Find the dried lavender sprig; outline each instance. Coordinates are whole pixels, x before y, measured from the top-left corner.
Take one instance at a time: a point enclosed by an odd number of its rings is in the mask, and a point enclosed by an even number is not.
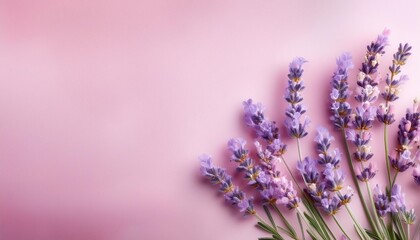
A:
[[[289,65],[288,83],[288,87],[286,89],[285,99],[289,104],[288,108],[285,113],[287,117],[285,124],[288,131],[290,135],[298,139],[305,137],[308,133],[306,129],[310,121],[308,117],[305,115],[301,121],[301,118],[306,111],[304,107],[301,103],[303,99],[301,93],[305,87],[301,78],[303,71],[302,65],[307,62],[304,58],[298,57],[293,60]]]
[[[351,107],[347,100],[350,93],[347,78],[348,80],[348,73],[349,69],[353,68],[352,58],[350,53],[344,53],[336,59],[337,68],[332,77],[331,86],[332,84],[332,90],[330,94],[332,101],[330,109],[332,114],[331,119],[334,125],[338,129],[346,129],[350,122]]]
[[[245,193],[241,191],[238,187],[233,184],[231,176],[227,174],[225,170],[219,167],[213,165],[212,159],[210,155],[200,155],[199,159],[201,163],[201,171],[202,175],[209,179],[212,184],[216,185],[220,185],[220,190],[224,195],[226,200],[239,208],[240,212],[244,212],[250,215],[255,215],[256,213],[254,208],[253,199],[247,197]]]

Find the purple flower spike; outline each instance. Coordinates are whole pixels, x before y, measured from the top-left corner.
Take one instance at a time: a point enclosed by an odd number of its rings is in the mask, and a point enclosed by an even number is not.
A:
[[[232,153],[231,160],[236,162],[241,163],[245,161],[248,157],[248,150],[245,149],[246,140],[239,138],[236,139],[230,139],[228,143],[228,147],[229,149]]]
[[[388,198],[382,191],[377,184],[373,190],[373,198],[375,207],[377,212],[380,217],[384,217],[387,213],[391,212],[390,204],[389,203]]]
[[[331,197],[333,198],[323,198],[321,201],[321,208],[325,213],[329,215],[333,215],[337,213],[342,204],[339,198],[335,196]]]
[[[404,221],[408,224],[410,224],[410,225],[414,223],[416,219],[416,215],[414,209],[412,209],[408,211],[404,211],[403,216]]]
[[[248,214],[252,215],[256,214],[254,207],[252,198],[247,198],[246,194],[237,187],[233,185],[231,176],[228,175],[224,169],[217,167],[213,165],[211,155],[200,155],[199,159],[201,163],[201,169],[202,175],[209,179],[212,183],[216,185],[220,185],[220,191],[224,193],[225,199],[233,205],[237,206],[241,212],[244,212]]]
[[[325,180],[326,186],[328,190],[333,192],[341,190],[343,187],[344,177],[345,177],[343,172],[340,170],[332,170],[332,165],[329,171],[328,168],[325,172],[324,170],[325,178]]]
[[[412,109],[408,109],[404,117],[400,122],[398,128],[398,140],[397,153],[401,153],[405,151],[413,148],[415,143],[415,139],[418,138],[420,123],[420,113],[418,110],[418,101],[414,99],[414,105]]]
[[[371,179],[376,175],[377,169],[374,167],[373,166],[371,162],[368,167],[364,167],[362,170],[361,168],[359,174],[356,175],[357,179],[363,182],[367,182]]]
[[[262,123],[264,119],[263,111],[263,107],[261,103],[254,104],[252,100],[253,99],[247,99],[249,100],[243,102],[244,111],[245,115],[244,117],[246,125],[253,127],[258,125]]]
[[[316,166],[316,161],[307,157],[305,159],[297,164],[297,168],[301,173],[303,175],[304,179],[307,184],[316,184],[319,178],[319,174],[318,170]]]
[[[409,150],[405,150],[401,155],[400,153],[398,158],[394,158],[390,156],[388,156],[389,159],[393,168],[399,172],[403,172],[407,170],[409,168],[414,166],[415,164],[412,158],[411,157],[411,153]]]
[[[406,210],[405,201],[405,195],[401,190],[401,186],[397,184],[395,184],[392,189],[391,193],[391,197],[390,208],[393,213],[403,212]]]
[[[332,101],[330,109],[332,114],[331,119],[337,129],[343,129],[347,128],[350,122],[351,107],[347,100],[350,94],[348,82],[347,83],[349,69],[353,68],[352,58],[349,53],[344,53],[336,59],[337,68],[332,77],[331,86],[332,84],[332,90],[330,94]]]
[[[297,195],[297,193],[293,186],[293,183],[285,178],[286,177],[283,177],[275,179],[275,184],[278,186],[280,194],[277,203],[280,203],[286,206],[287,208],[292,209],[299,207],[299,203],[301,202],[300,198]]]
[[[306,110],[301,103],[303,99],[301,93],[305,87],[301,78],[303,72],[302,65],[307,61],[302,58],[295,58],[289,66],[288,82],[288,86],[286,90],[285,99],[289,104],[285,114],[286,114],[287,118],[285,122],[286,127],[290,135],[296,138],[301,138],[305,137],[308,133],[306,129],[311,120],[306,116],[302,117]]]
[[[262,138],[269,142],[271,142],[280,137],[278,133],[278,128],[274,121],[269,121],[265,119],[263,111],[263,107],[261,103],[253,103],[252,99],[243,102],[244,110],[245,115],[244,116],[245,123],[256,131],[257,135]]]
[[[377,115],[378,121],[388,125],[392,124],[395,121],[391,103],[399,98],[399,89],[400,85],[408,80],[408,76],[404,75],[398,76],[401,72],[401,67],[406,64],[407,59],[411,54],[411,47],[406,43],[404,46],[400,44],[397,52],[392,56],[394,57],[392,65],[389,67],[390,73],[386,78],[386,86],[384,90],[381,94],[382,98],[385,100],[385,104],[381,104],[377,111]]]

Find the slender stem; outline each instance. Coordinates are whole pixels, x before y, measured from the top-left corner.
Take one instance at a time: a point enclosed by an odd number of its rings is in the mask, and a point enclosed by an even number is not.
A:
[[[385,157],[387,169],[388,181],[389,186],[391,187],[391,179],[390,164],[388,154],[389,156],[388,143],[388,139],[387,126],[388,125],[384,124],[384,139],[385,153]]]
[[[348,240],[352,240],[351,239],[345,231],[337,220],[335,216],[333,214],[332,216],[333,218],[336,223],[340,229],[346,237]]]
[[[320,222],[316,219],[319,219],[314,215],[317,214],[319,215],[318,209],[314,206],[314,210],[317,212],[312,213],[310,210],[309,212],[314,218],[321,228],[324,234],[328,237],[329,234],[335,239],[334,235],[331,230],[325,222],[323,218],[321,216],[320,218],[321,222]],[[296,179],[290,169],[287,163],[287,162],[283,156],[281,156],[282,159],[285,164],[287,169],[293,180],[298,187],[304,199],[306,199],[306,200],[308,204],[312,204],[311,200],[307,195],[302,189],[298,183]],[[309,209],[308,206],[305,205],[306,208]],[[299,139],[296,140],[298,140],[297,143],[299,144]],[[305,180],[303,176],[302,174],[303,181],[304,180]],[[298,150],[300,149],[299,145],[298,146]],[[299,155],[300,155],[300,151],[298,151]]]
[[[300,163],[302,160],[301,150],[300,146],[300,142],[299,138],[295,138],[297,139],[297,141],[298,152],[299,158]]]
[[[306,240],[304,230],[302,224],[302,219],[303,217],[298,213],[300,212],[297,212],[297,216],[299,224],[301,231],[302,239],[305,240]]]
[[[375,209],[375,206],[371,191],[370,187],[368,183],[369,182],[366,182],[366,186],[368,193],[369,199],[370,199],[373,210],[373,215],[375,219],[377,226],[378,230],[380,228],[382,228],[380,223],[379,218]],[[386,228],[384,229],[383,228],[381,232],[379,232],[377,233],[382,235],[383,231],[384,230],[386,230]]]
[[[390,193],[395,183],[398,173],[398,171],[396,171],[392,181],[392,183],[390,187]]]
[[[387,229],[385,224],[382,217],[381,219],[380,217],[380,221],[382,226],[386,231],[385,232],[388,239],[395,239],[395,236],[391,237],[388,230]],[[393,233],[392,227],[391,229],[392,233]]]
[[[410,238],[410,224],[407,224],[407,237]]]
[[[313,234],[315,235],[312,230],[312,229],[304,216],[300,209],[301,208],[296,208],[298,213],[298,216],[299,214],[302,220],[303,218],[303,222],[304,220],[306,226],[307,226],[309,231]]]
[[[363,194],[359,185],[358,179],[356,178],[356,174],[354,168],[349,147],[349,146],[346,139],[345,131],[343,128],[341,132],[342,134],[342,138],[346,148],[346,153],[349,166],[350,169],[352,174],[354,185],[355,185],[358,192],[359,198],[362,204],[365,214],[368,218],[370,225],[377,234],[379,233],[379,232],[375,225],[370,212],[368,208],[367,207]]]
[[[297,181],[287,163],[284,157],[283,156],[282,154],[281,158],[285,165],[289,173],[292,178],[292,179],[297,186],[300,191],[303,194],[304,193]]]
[[[253,214],[255,215],[259,222],[263,223],[264,224],[270,226],[270,225],[261,218],[258,214],[258,213]],[[274,236],[281,237],[281,236],[278,232],[277,227],[276,227],[272,229],[276,232],[271,232],[270,230],[270,233],[275,233]]]
[[[420,220],[419,223],[418,223],[416,228],[414,232],[413,238],[414,240],[414,237],[418,236],[417,235],[420,231],[419,232],[420,228]]]
[[[365,240],[369,240],[370,238],[366,233],[366,232],[360,224],[355,218],[348,207],[347,203],[345,206],[345,207],[348,213],[358,228],[359,230],[360,228],[361,232],[360,234],[362,234]]]

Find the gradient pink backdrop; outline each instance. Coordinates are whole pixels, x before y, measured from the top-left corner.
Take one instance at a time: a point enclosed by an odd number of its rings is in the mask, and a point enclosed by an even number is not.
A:
[[[218,164],[231,168],[225,146],[230,137],[253,139],[241,122],[241,101],[251,97],[266,104],[269,117],[282,123],[285,105],[282,99],[288,63],[294,56],[302,56],[311,61],[305,67],[305,103],[312,118],[311,130],[321,124],[328,125],[327,106],[329,79],[335,67],[335,57],[344,51],[351,51],[359,67],[367,43],[386,27],[392,30],[390,47],[381,67],[384,72],[398,43],[407,41],[412,44],[414,53],[404,70],[411,78],[398,102],[398,120],[414,96],[419,95],[420,62],[419,3],[415,1],[292,1],[109,1],[0,0],[0,239],[13,240],[101,239],[105,240],[160,239],[253,239],[265,235],[253,227],[254,219],[247,218],[228,207],[214,189],[199,178],[197,156],[204,152],[212,154]],[[418,191],[411,183],[411,172],[398,180],[406,184],[407,204],[420,210],[419,202],[414,199]],[[382,159],[382,131],[375,127],[376,162]],[[304,154],[312,154],[313,131],[304,141]],[[363,214],[357,200],[350,204],[357,215]],[[295,147],[290,145],[286,158],[295,160]],[[344,212],[338,214],[342,222],[351,222]],[[385,181],[384,167],[382,171],[375,180]]]

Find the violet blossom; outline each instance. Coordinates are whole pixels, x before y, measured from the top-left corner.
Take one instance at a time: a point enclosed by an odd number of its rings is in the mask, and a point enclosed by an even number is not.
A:
[[[354,159],[360,162],[365,162],[370,160],[373,156],[370,145],[368,145],[371,139],[371,135],[368,131],[372,128],[372,124],[376,116],[376,110],[373,104],[378,97],[379,91],[377,86],[378,82],[377,69],[379,64],[378,62],[379,56],[385,53],[384,49],[388,42],[388,37],[389,31],[385,30],[382,34],[379,35],[376,41],[367,46],[367,50],[364,61],[360,70],[357,82],[358,87],[356,91],[355,99],[360,103],[354,112],[352,124],[357,133],[352,133],[352,136],[347,138],[354,143],[356,147],[356,151],[353,155]],[[367,173],[369,174],[358,178],[360,180],[367,181],[373,177],[372,171],[363,166],[362,173]]]
[[[348,73],[349,69],[353,68],[352,58],[350,53],[344,53],[338,57],[336,61],[337,68],[332,77],[331,86],[332,84],[332,90],[330,94],[332,101],[330,109],[332,114],[331,119],[334,125],[338,129],[346,129],[350,122],[351,107],[347,100],[350,94],[348,82]]]
[[[388,213],[392,211],[391,210],[389,202],[388,197],[383,193],[378,184],[377,184],[373,190],[373,197],[375,208],[378,214],[378,216],[383,217]]]
[[[310,122],[309,118],[306,116],[302,117],[306,110],[301,103],[303,99],[301,93],[305,87],[301,78],[303,71],[302,65],[307,62],[304,58],[298,57],[293,60],[289,65],[288,83],[288,87],[286,89],[285,100],[289,103],[289,107],[287,108],[286,113],[287,118],[285,122],[286,127],[290,135],[296,138],[301,138],[305,137],[308,133],[306,128]]]
[[[212,159],[210,155],[202,155],[199,157],[201,164],[201,169],[202,175],[209,179],[212,183],[216,185],[220,185],[220,190],[224,195],[226,200],[230,202],[233,205],[237,206],[241,212],[252,215],[256,214],[253,203],[253,199],[247,197],[245,193],[241,191],[238,187],[233,185],[231,176],[228,175],[224,169],[218,167],[213,165]]]
[[[393,64],[389,67],[390,73],[386,78],[386,86],[384,92],[381,93],[382,98],[385,100],[385,104],[381,103],[378,109],[377,114],[378,121],[388,125],[392,124],[395,120],[393,110],[391,103],[398,99],[399,89],[400,85],[408,80],[408,75],[399,75],[401,72],[401,66],[405,65],[408,58],[411,54],[410,51],[412,47],[406,43],[404,46],[400,44],[397,52],[393,56]]]

